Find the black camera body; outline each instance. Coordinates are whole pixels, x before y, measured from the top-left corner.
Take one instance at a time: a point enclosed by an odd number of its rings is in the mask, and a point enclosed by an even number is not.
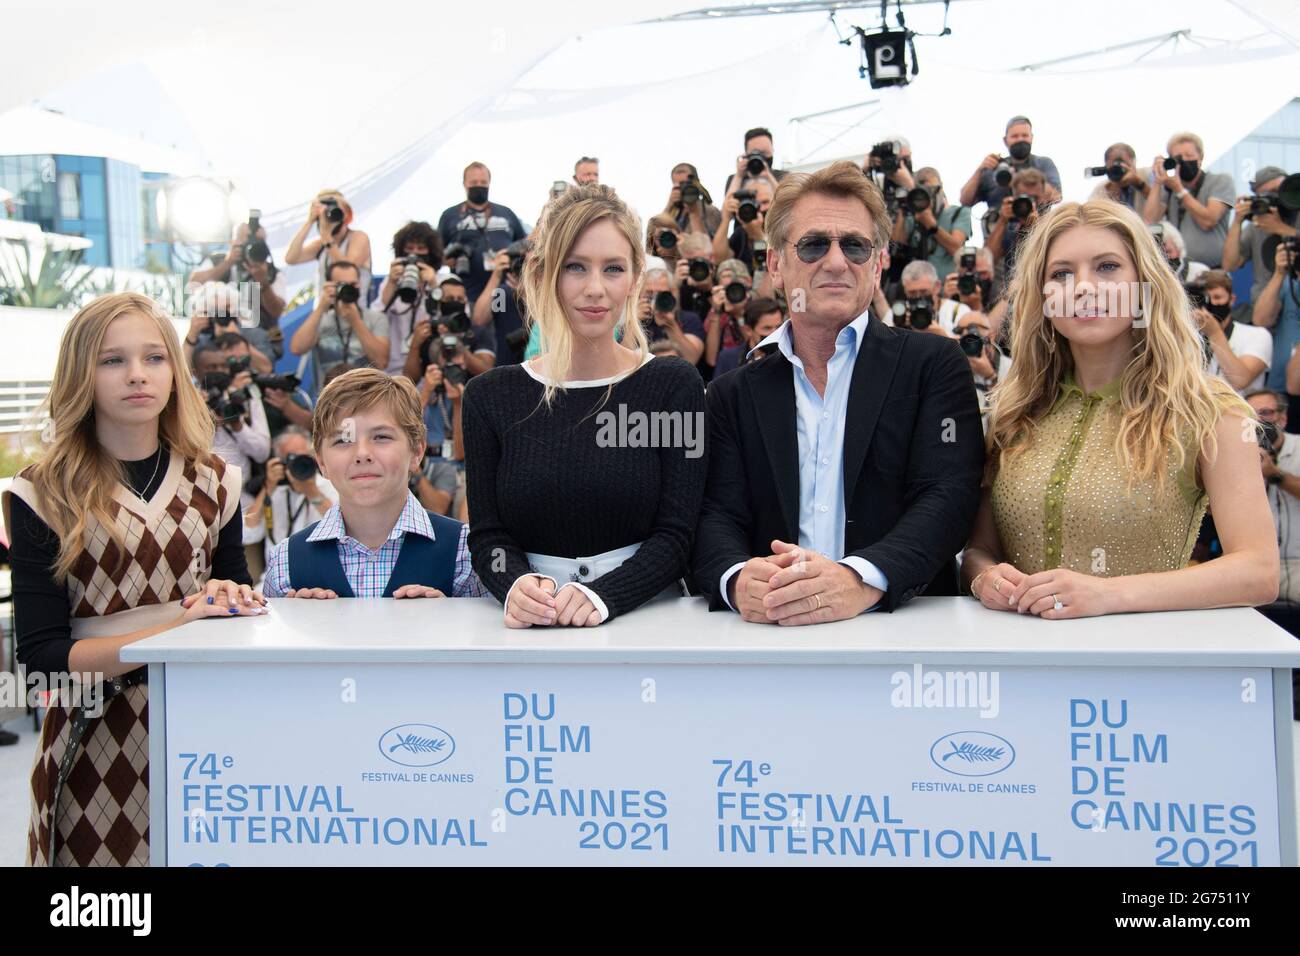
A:
[[[336,288],[336,302],[344,304],[355,304],[359,302],[360,298],[360,287],[355,283],[340,283]]]
[[[1266,215],[1270,212],[1278,212],[1280,207],[1277,194],[1272,192],[1266,192],[1253,197],[1250,204],[1250,211],[1246,218],[1252,218],[1256,216]]]
[[[1005,158],[1000,160],[994,171],[994,178],[997,185],[1003,188],[1009,187],[1014,174],[1014,170],[1009,161]]]
[[[420,278],[419,267],[425,262],[421,256],[407,254],[397,261],[402,265],[403,270],[397,286],[396,295],[404,303],[409,305],[415,302],[418,297]]]
[[[733,305],[737,305],[746,301],[749,295],[749,288],[739,281],[732,281],[725,286],[724,291],[724,296],[727,302]]]
[[[672,313],[676,311],[677,305],[676,299],[670,291],[660,291],[654,295],[652,302],[652,307],[654,311],[661,313]]]
[[[706,192],[698,180],[695,176],[691,176],[680,186],[681,203],[686,206],[694,205],[702,200],[706,198]]]
[[[989,343],[988,339],[975,329],[971,329],[964,333],[959,340],[960,347],[968,357],[977,358],[982,356]]]
[[[282,461],[285,467],[286,473],[299,482],[304,482],[315,477],[318,473],[318,466],[316,461],[311,455],[303,454],[288,454]],[[280,485],[288,484],[287,478],[280,480]]]
[[[872,165],[886,175],[892,174],[898,171],[901,163],[897,150],[897,144],[891,141],[874,144],[869,153],[870,159],[874,161]]]
[[[931,188],[919,186],[905,192],[904,200],[908,208],[914,215],[925,211],[933,206],[934,198]]]
[[[928,328],[934,320],[934,312],[931,299],[927,297],[909,297],[902,301],[895,302],[892,307],[896,326],[908,327],[914,330],[920,331]]]
[[[1127,172],[1126,167],[1118,163],[1108,166],[1086,167],[1084,171],[1085,177],[1090,177],[1094,178],[1104,176],[1112,182],[1117,183],[1123,180]]]
[[[204,394],[205,402],[221,421],[230,421],[246,414],[251,397],[247,388],[231,390],[230,386],[233,376],[227,373],[214,372],[205,374],[202,378],[200,386]]]
[[[345,214],[337,199],[331,198],[320,199],[321,204],[325,209],[325,216],[328,221],[335,224],[341,224],[345,218]]]
[[[254,383],[262,390],[270,389],[291,392],[296,390],[301,386],[301,381],[296,375],[290,374],[282,375],[260,375],[254,376]]]
[[[740,189],[735,191],[734,196],[738,202],[736,216],[743,224],[756,220],[760,212],[757,197],[757,191],[748,189]]]
[[[690,279],[696,282],[702,282],[710,278],[712,274],[712,267],[710,263],[706,258],[693,258],[688,261],[688,275]]]
[[[746,170],[749,176],[753,177],[760,176],[767,167],[767,160],[764,154],[756,150],[752,150],[746,154]]]
[[[1033,197],[1027,194],[1019,194],[1012,200],[1012,219],[1018,221],[1022,221],[1028,218],[1034,211],[1036,203]]]
[[[248,228],[248,238],[245,243],[237,248],[239,259],[244,262],[267,263],[271,258],[271,254],[268,244],[257,236],[260,227],[260,210],[251,209],[249,213]]]
[[[673,231],[665,229],[659,232],[656,237],[657,246],[663,249],[675,249],[677,245],[677,236]]]
[[[462,242],[453,242],[444,249],[444,260],[449,266],[452,272],[463,280],[470,276],[472,251]]]

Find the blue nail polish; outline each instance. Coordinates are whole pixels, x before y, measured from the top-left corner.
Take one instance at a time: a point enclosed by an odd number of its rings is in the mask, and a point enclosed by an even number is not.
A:
[[[212,596],[208,596],[207,601],[208,605],[214,603],[214,599]]]
[[[232,614],[238,614],[239,612],[238,608],[234,607],[230,607],[232,608],[229,608],[229,613]]]

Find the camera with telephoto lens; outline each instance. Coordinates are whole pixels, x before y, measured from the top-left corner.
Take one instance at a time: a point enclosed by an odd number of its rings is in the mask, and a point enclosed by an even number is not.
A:
[[[724,296],[727,302],[731,304],[736,305],[746,301],[749,295],[749,289],[742,283],[738,281],[731,281],[724,289]]]
[[[450,384],[454,386],[460,386],[465,384],[468,379],[468,374],[462,366],[454,364],[447,364],[442,367],[443,375],[443,382],[434,391],[445,394],[445,384]]]
[[[898,171],[900,164],[898,153],[898,144],[892,141],[875,144],[869,152],[870,167],[878,169],[885,175],[889,175]]]
[[[444,260],[449,266],[452,272],[463,280],[470,276],[472,251],[465,245],[459,242],[453,242],[447,246],[444,252]]]
[[[690,176],[680,187],[681,204],[688,206],[695,205],[705,196],[705,191],[696,177]]]
[[[278,482],[277,486],[288,484],[287,476],[291,476],[300,483],[314,478],[318,473],[317,461],[309,454],[288,454],[281,460],[287,475]]]
[[[1274,192],[1266,192],[1254,196],[1251,200],[1249,213],[1245,218],[1250,219],[1256,216],[1260,216],[1279,211],[1278,195]]]
[[[960,337],[959,344],[965,354],[972,358],[977,358],[983,355],[989,342],[977,329],[971,328]]]
[[[693,258],[688,261],[688,275],[690,279],[696,282],[702,282],[710,278],[712,274],[712,267],[710,263],[706,258]]]
[[[752,150],[746,154],[746,170],[749,176],[756,177],[762,174],[767,166],[767,160],[765,155],[756,150]]]
[[[903,301],[894,303],[892,309],[896,319],[895,325],[900,324],[899,319],[905,326],[919,331],[927,328],[933,323],[934,315],[931,299],[927,297],[908,297]]]
[[[508,260],[507,273],[517,279],[521,277],[525,262],[530,246],[527,240],[519,240],[510,244],[506,249]]]
[[[672,313],[676,311],[677,305],[676,299],[670,291],[660,291],[654,295],[652,302],[652,307],[655,312],[664,313]]]
[[[423,257],[415,255],[405,255],[397,261],[402,265],[403,270],[397,286],[396,295],[404,303],[408,305],[415,302],[418,296],[420,280],[420,265],[425,264]]]
[[[905,193],[904,200],[912,213],[917,214],[931,208],[933,204],[933,191],[928,187],[918,186]]]
[[[355,283],[339,283],[336,288],[336,302],[344,304],[354,304],[360,301],[360,287]]]
[[[1276,460],[1277,452],[1274,445],[1281,433],[1275,422],[1262,420],[1257,422],[1256,436],[1259,447],[1266,452]]]
[[[738,189],[734,194],[738,204],[736,213],[737,219],[743,223],[747,223],[756,220],[760,211],[755,190],[745,189]]]
[[[977,257],[975,252],[961,252],[959,260],[959,273],[957,281],[959,295],[967,296],[975,294],[978,288],[978,277],[975,271]]]
[[[1108,178],[1111,182],[1118,183],[1123,180],[1127,172],[1127,168],[1123,164],[1116,163],[1109,166],[1085,167],[1084,176],[1094,178],[1104,176]]]
[[[656,237],[656,243],[659,248],[666,249],[675,249],[677,245],[677,236],[673,231],[665,229],[660,231]]]
[[[345,214],[337,199],[331,198],[326,198],[319,201],[324,208],[327,221],[337,224],[344,222]]]
[[[250,209],[248,224],[248,240],[239,249],[239,257],[244,262],[266,263],[271,259],[271,254],[268,244],[257,236],[260,226],[260,210]]]
[[[1036,204],[1034,198],[1027,194],[1020,194],[1015,197],[1012,202],[1012,219],[1018,221],[1022,221],[1026,219],[1033,213]]]
[[[209,372],[202,377],[200,386],[203,391],[206,404],[221,421],[229,421],[243,416],[247,412],[250,394],[246,388],[231,390],[232,375],[220,372]]]
[[[254,383],[262,390],[277,390],[287,392],[297,391],[301,384],[301,380],[293,374],[284,374],[282,375],[260,375],[254,376]]]
[[[1013,166],[1005,159],[999,161],[994,171],[994,178],[997,185],[1004,188],[1009,186],[1014,174]]]

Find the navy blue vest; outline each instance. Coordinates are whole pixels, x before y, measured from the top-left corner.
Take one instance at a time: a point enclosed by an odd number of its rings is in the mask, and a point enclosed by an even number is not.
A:
[[[428,512],[436,540],[409,532],[404,535],[399,554],[383,595],[390,598],[398,588],[408,584],[417,584],[438,589],[448,597],[452,597],[456,559],[463,525],[454,519]],[[341,597],[351,598],[355,596],[344,572],[338,553],[338,541],[334,538],[312,542],[307,540],[320,522],[315,522],[288,538],[289,579],[291,589],[320,588],[332,590]]]

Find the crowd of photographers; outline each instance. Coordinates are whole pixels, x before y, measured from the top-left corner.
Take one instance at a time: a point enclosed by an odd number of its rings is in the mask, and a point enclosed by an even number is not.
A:
[[[353,208],[336,190],[319,193],[285,257],[290,264],[317,261],[318,294],[310,313],[285,341],[279,327],[286,295],[256,214],[236,231],[231,249],[192,276],[204,286],[195,300],[185,348],[218,427],[217,451],[245,469],[246,544],[254,570],[272,545],[322,516],[337,496],[316,472],[307,433],[312,397],[296,377],[271,374],[286,351],[299,359],[299,376],[319,386],[344,370],[366,364],[413,380],[425,404],[428,445],[424,467],[411,486],[426,508],[465,520],[460,401],[466,380],[499,364],[523,362],[539,349],[518,292],[530,232],[514,210],[491,198],[491,171],[475,161],[462,172],[463,198],[430,222],[409,222],[391,238],[392,265],[372,281],[371,237],[353,226]],[[1282,529],[1300,503],[1300,440],[1287,437],[1288,422],[1300,433],[1300,296],[1295,257],[1300,178],[1273,166],[1257,171],[1249,195],[1237,196],[1232,177],[1204,169],[1204,144],[1187,131],[1170,137],[1165,151],[1144,168],[1129,145],[1115,142],[1085,174],[1100,180],[1092,195],[1128,205],[1146,221],[1189,294],[1209,365],[1251,401],[1265,425],[1260,461]],[[908,139],[896,135],[872,146],[862,160],[863,173],[881,189],[893,224],[884,274],[871,308],[881,321],[899,328],[958,340],[983,403],[1012,360],[1004,290],[1022,238],[1061,196],[1061,178],[1053,159],[1035,152],[1032,122],[1016,115],[1004,127],[1001,150],[984,156],[950,199],[939,169],[916,165]],[[775,167],[772,133],[751,128],[719,194],[710,193],[695,165],[680,162],[668,171],[666,205],[646,219],[647,269],[636,308],[655,354],[675,354],[698,367],[705,381],[772,352],[758,345],[787,319],[788,304],[767,275],[764,219],[784,171]],[[585,155],[575,163],[571,181],[555,181],[551,198],[573,184],[599,183],[599,160]],[[1249,294],[1237,298],[1229,270],[1252,265]],[[1285,557],[1300,560],[1300,532],[1281,540]],[[981,215],[983,242],[973,243],[973,218]]]

